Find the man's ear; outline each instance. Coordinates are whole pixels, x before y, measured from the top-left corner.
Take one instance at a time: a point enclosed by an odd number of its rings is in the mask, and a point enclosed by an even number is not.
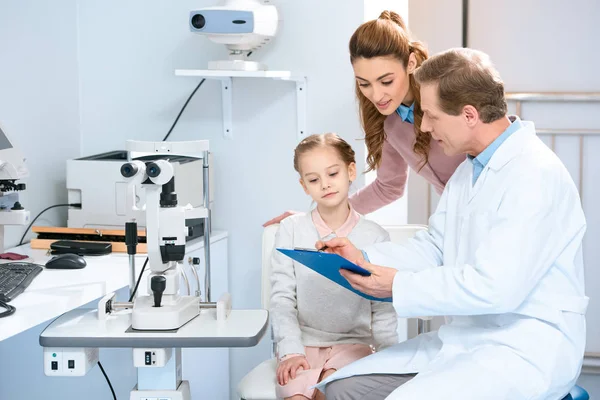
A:
[[[471,127],[475,125],[479,122],[479,115],[478,111],[474,106],[470,105],[466,105],[463,107],[463,111],[462,113],[468,126]]]
[[[305,194],[309,194],[309,193],[305,184],[302,178],[301,179],[300,177],[299,182],[303,189],[305,193]]]
[[[414,53],[410,53],[409,58],[407,65],[407,73],[410,74],[414,73],[414,72],[417,67],[417,61],[416,57]]]

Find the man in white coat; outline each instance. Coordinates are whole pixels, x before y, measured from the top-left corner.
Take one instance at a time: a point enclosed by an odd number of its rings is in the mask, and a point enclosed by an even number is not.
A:
[[[533,124],[508,115],[503,83],[486,54],[470,49],[452,49],[428,59],[417,71],[414,78],[421,84],[422,128],[441,144],[446,154],[468,154],[449,181],[426,231],[420,232],[404,245],[381,243],[359,250],[343,237],[316,244],[356,262],[373,273],[367,277],[341,271],[355,289],[380,298],[393,296],[393,305],[399,317],[446,316],[446,323],[438,331],[422,335],[362,359],[336,372],[318,386],[329,400],[373,399],[487,399],[562,399],[574,385],[581,369],[585,343],[585,312],[588,300],[584,293],[582,245],[586,224],[577,189],[569,173],[555,154],[536,136]]]

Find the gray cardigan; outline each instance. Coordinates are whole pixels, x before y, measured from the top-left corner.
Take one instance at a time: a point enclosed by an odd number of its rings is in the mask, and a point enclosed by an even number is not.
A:
[[[337,344],[356,343],[373,345],[376,350],[398,343],[396,314],[391,303],[373,302],[363,298],[324,277],[303,265],[292,260],[278,251],[274,251],[272,257],[271,287],[272,287],[270,314],[273,329],[274,339],[277,344],[277,356],[281,358],[288,354],[304,354],[304,346],[325,347]],[[310,213],[294,215],[282,220],[275,241],[275,247],[286,248],[300,247],[313,248],[315,244],[320,239]],[[348,236],[349,240],[359,248],[378,242],[389,241],[389,234],[379,225],[362,217]]]

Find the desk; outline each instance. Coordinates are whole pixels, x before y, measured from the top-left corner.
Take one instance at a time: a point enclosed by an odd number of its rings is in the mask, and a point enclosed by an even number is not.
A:
[[[110,399],[110,392],[98,367],[82,378],[70,378],[47,377],[43,374],[43,356],[39,341],[39,335],[49,322],[67,312],[83,306],[96,307],[96,301],[107,293],[118,292],[121,301],[128,295],[129,277],[128,254],[114,253],[108,256],[86,257],[87,266],[80,270],[45,270],[37,276],[27,290],[10,303],[17,308],[16,314],[0,320],[0,400],[35,399]],[[191,381],[192,391],[209,388],[215,399],[229,398],[229,349],[183,349],[183,378]],[[136,379],[136,371],[132,363],[131,349],[101,349],[100,358],[120,398],[132,388]],[[214,299],[228,290],[228,263],[227,232],[213,231],[211,235],[211,286]],[[202,278],[204,274],[204,261],[203,238],[187,243],[186,257],[201,257],[201,264],[198,272]],[[43,250],[31,250],[27,244],[7,251],[30,255],[31,259],[25,261],[43,264],[50,258]],[[146,254],[136,255],[136,271],[140,273]],[[137,291],[145,291],[147,281],[143,278]],[[68,392],[64,385],[69,385]]]
[[[42,323],[55,318],[66,312],[82,306],[107,294],[129,286],[129,262],[127,253],[112,253],[104,256],[85,257],[87,264],[85,268],[77,270],[44,270],[33,281],[27,290],[10,303],[18,310],[15,314],[7,318],[0,319],[0,341],[7,339]],[[46,251],[32,249],[26,244],[6,251],[27,255],[31,258],[23,261],[43,265],[51,258]],[[189,242],[186,248],[186,255],[204,248],[202,238]],[[227,237],[227,232],[212,232],[211,237],[211,245]],[[136,259],[136,275],[138,275],[146,258],[146,254],[137,254]],[[145,283],[141,282],[138,291],[145,290]],[[214,261],[212,271],[216,269]]]

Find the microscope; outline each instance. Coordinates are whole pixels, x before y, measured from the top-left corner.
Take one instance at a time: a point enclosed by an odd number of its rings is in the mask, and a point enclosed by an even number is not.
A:
[[[0,128],[0,253],[4,253],[4,225],[27,225],[30,220],[30,212],[23,207],[19,201],[18,192],[25,190],[27,186],[23,183],[17,183],[18,180],[26,178],[29,174],[25,164],[25,160],[21,153],[13,147],[10,141],[4,132]]]
[[[210,301],[210,229],[208,140],[183,142],[127,142],[128,161],[120,167],[121,173],[128,180],[127,201],[129,215],[133,225],[141,213],[145,213],[146,221],[149,274],[147,293],[126,302],[115,302],[115,293],[109,293],[100,300],[96,309],[79,308],[68,312],[51,322],[40,335],[40,344],[44,349],[44,373],[49,376],[84,376],[99,362],[99,348],[133,348],[133,365],[137,368],[137,383],[130,392],[129,400],[167,399],[174,400],[191,400],[190,382],[182,378],[182,348],[251,347],[258,343],[267,329],[268,315],[267,310],[231,310],[231,296],[226,292],[214,303]],[[204,302],[200,300],[200,292],[183,294],[180,290],[181,279],[186,280],[184,270],[180,266],[185,254],[186,236],[190,236],[185,220],[204,218],[205,284]],[[177,197],[173,164],[185,158],[202,159],[204,205],[199,207],[179,204]],[[127,246],[136,249],[137,229],[129,236]],[[145,191],[145,202],[140,200],[141,189]],[[130,286],[134,285],[136,276],[131,275]],[[135,257],[130,254],[130,267]],[[198,274],[194,272],[198,284]]]
[[[146,215],[146,225],[149,273],[148,280],[148,293],[133,298],[132,321],[132,329],[140,331],[164,331],[178,329],[197,316],[203,306],[216,308],[216,303],[210,303],[209,292],[210,282],[208,273],[206,282],[206,302],[200,302],[199,291],[195,294],[180,295],[181,278],[187,279],[180,266],[185,256],[186,236],[191,236],[190,228],[186,226],[186,220],[205,218],[205,252],[208,272],[210,259],[209,248],[209,208],[179,204],[175,189],[174,162],[181,162],[181,158],[203,159],[205,205],[208,205],[208,141],[174,142],[142,142],[128,141],[127,145],[130,161],[122,165],[121,174],[129,182],[126,199],[127,209],[134,221],[141,211]],[[144,190],[146,202],[144,206],[137,205],[139,190]],[[132,271],[129,284],[134,288],[135,267],[130,265]],[[199,288],[199,279],[194,266],[193,271]]]

